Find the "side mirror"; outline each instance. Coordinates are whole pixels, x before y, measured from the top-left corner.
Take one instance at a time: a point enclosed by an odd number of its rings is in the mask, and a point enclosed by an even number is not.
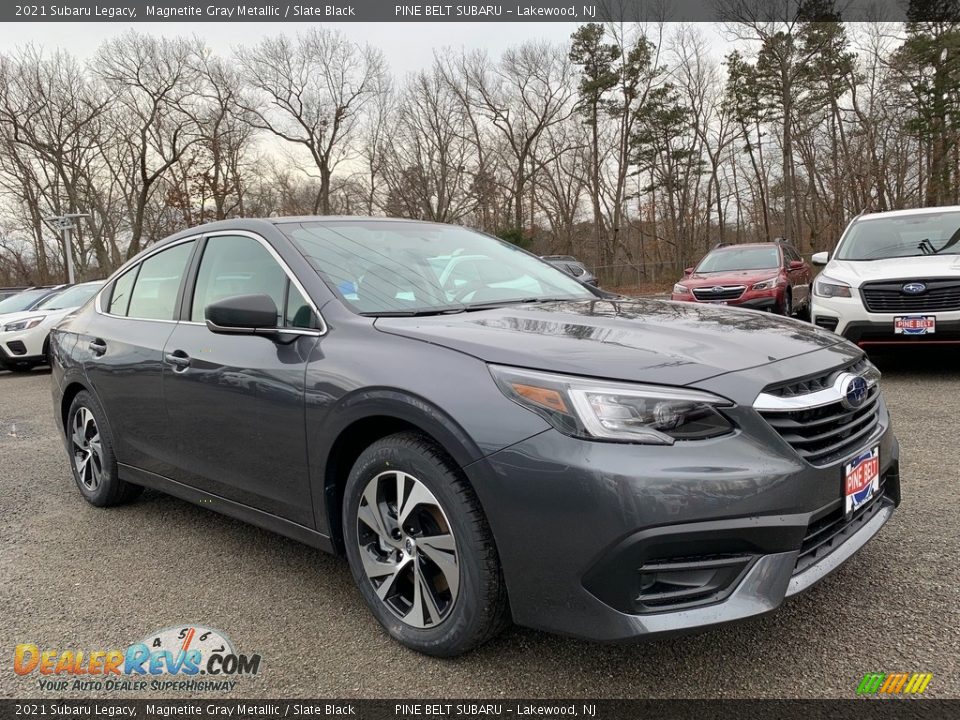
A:
[[[688,267],[684,269],[684,276],[688,276],[692,274],[694,270],[694,267]]]
[[[263,294],[231,296],[205,307],[206,325],[211,332],[222,334],[261,335],[274,335],[277,331],[277,320],[278,312],[275,302],[270,296]]]
[[[804,269],[806,264],[801,260],[793,260],[789,262],[789,270],[799,270]]]
[[[829,259],[829,252],[819,252],[812,255],[811,262],[815,265],[823,266],[827,264]]]

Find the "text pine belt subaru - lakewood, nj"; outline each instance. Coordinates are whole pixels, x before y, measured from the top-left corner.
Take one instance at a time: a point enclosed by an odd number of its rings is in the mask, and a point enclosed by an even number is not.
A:
[[[860,350],[837,335],[797,321],[747,310],[654,300],[611,299],[515,246],[461,227],[412,221],[309,217],[217,222],[175,235],[150,247],[115,273],[93,300],[58,326],[51,338],[54,404],[79,492],[95,506],[132,500],[143,487],[156,488],[346,557],[361,593],[378,621],[400,642],[425,653],[451,656],[479,645],[512,620],[523,625],[607,642],[696,629],[768,612],[838,567],[878,532],[900,502],[898,447],[880,389],[880,374]]]

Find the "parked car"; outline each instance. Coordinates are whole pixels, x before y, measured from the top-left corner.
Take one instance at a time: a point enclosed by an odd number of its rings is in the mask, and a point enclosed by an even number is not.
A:
[[[594,274],[589,271],[586,265],[572,256],[566,255],[548,255],[541,258],[554,267],[577,279],[581,282],[593,286],[598,286],[598,280]]]
[[[825,266],[815,281],[813,297],[813,322],[863,346],[914,343],[960,343],[960,206],[895,211],[860,215],[848,225],[832,255],[824,252],[813,255],[813,263]]]
[[[58,285],[54,286],[36,287],[19,292],[0,301],[0,320],[10,314],[32,309],[46,299],[64,290],[69,285]]]
[[[830,332],[764,314],[646,299],[607,299],[517,247],[461,227],[385,219],[307,217],[222,221],[174,235],[138,255],[113,275],[93,301],[57,325],[51,336],[54,406],[78,491],[95,506],[131,501],[143,487],[155,488],[346,557],[363,599],[389,634],[411,648],[433,655],[456,655],[491,639],[507,622],[604,641],[688,631],[766,613],[836,569],[878,532],[900,502],[898,448],[879,386],[879,374],[859,349]],[[500,269],[493,283],[479,271],[464,284],[444,287],[438,273],[459,255],[485,258]]]
[[[6,287],[0,288],[0,301],[1,301],[18,294],[25,290],[30,289],[30,286],[21,286],[19,287]]]
[[[19,371],[28,371],[34,367],[48,362],[48,342],[50,330],[70,312],[81,306],[91,298],[103,285],[102,281],[78,284],[50,295],[32,306],[30,310],[7,314],[0,319],[0,369]]]
[[[718,245],[700,260],[696,266],[685,270],[684,277],[672,288],[671,300],[729,305],[772,312],[787,316],[807,313],[809,309],[811,276],[810,268],[791,244],[783,242],[771,242],[731,245]]]

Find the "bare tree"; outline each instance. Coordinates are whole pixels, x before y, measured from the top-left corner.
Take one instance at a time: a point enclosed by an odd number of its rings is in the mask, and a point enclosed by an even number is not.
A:
[[[166,39],[130,32],[104,44],[94,60],[93,69],[114,101],[107,116],[112,140],[104,149],[115,182],[120,186],[127,209],[129,238],[126,254],[130,258],[143,247],[148,207],[159,185],[171,168],[192,145],[199,141],[199,132],[192,111],[201,78],[196,66],[197,42],[180,39]]]
[[[491,63],[485,54],[475,53],[461,58],[463,73],[468,83],[470,104],[480,112],[503,139],[509,153],[509,170],[512,190],[510,199],[514,232],[523,233],[525,224],[525,193],[532,170],[530,164],[535,157],[536,146],[542,134],[550,127],[568,120],[574,112],[574,91],[567,48],[542,43],[528,42],[518,47],[508,49],[498,63]]]
[[[348,154],[364,109],[373,98],[385,91],[386,72],[382,53],[368,45],[358,45],[347,40],[341,33],[322,28],[314,28],[292,39],[282,36],[266,39],[255,46],[242,49],[237,53],[249,90],[242,103],[254,126],[307,150],[319,177],[319,190],[313,211],[330,214],[331,180],[335,169]]]

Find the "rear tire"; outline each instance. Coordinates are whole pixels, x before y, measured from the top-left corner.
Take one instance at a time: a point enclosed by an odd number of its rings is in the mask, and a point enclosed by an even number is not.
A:
[[[493,638],[509,621],[506,589],[495,544],[488,523],[471,488],[459,467],[435,444],[419,434],[404,432],[383,438],[366,449],[357,460],[348,477],[343,498],[344,540],[349,563],[357,586],[375,617],[392,637],[408,647],[429,655],[447,657],[462,654]]]
[[[812,286],[807,286],[806,300],[801,309],[797,312],[796,317],[799,319],[809,322],[811,321],[812,291]]]
[[[65,431],[69,458],[74,479],[81,494],[90,504],[100,507],[113,506],[133,500],[143,491],[142,487],[119,479],[113,437],[105,418],[105,414],[95,397],[87,391],[80,391],[73,400],[67,414]]]
[[[793,313],[792,296],[791,292],[788,289],[784,294],[782,302],[775,312],[786,317],[791,317]]]

